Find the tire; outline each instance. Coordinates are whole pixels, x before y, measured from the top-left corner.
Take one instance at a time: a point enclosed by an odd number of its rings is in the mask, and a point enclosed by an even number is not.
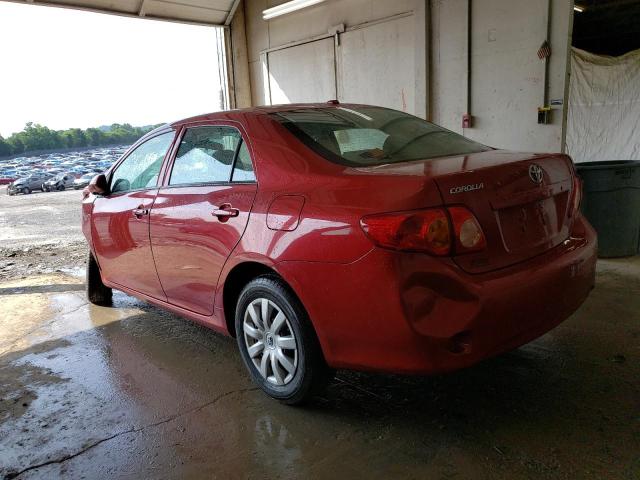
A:
[[[59,185],[57,188],[58,191],[63,191],[65,190],[65,186],[63,185]]]
[[[26,195],[31,193],[31,191],[28,187],[24,187],[21,191],[22,194]]]
[[[97,263],[90,251],[88,255],[86,270],[86,287],[87,299],[94,304],[104,306],[110,306],[112,303],[112,289],[104,285],[102,281],[100,271]]]
[[[296,405],[304,403],[325,387],[332,373],[325,363],[319,343],[307,314],[301,303],[285,283],[276,275],[264,275],[256,278],[248,283],[241,292],[236,306],[235,321],[237,342],[243,360],[253,380],[266,394],[288,405]],[[269,328],[265,329],[262,321],[265,301]],[[276,322],[281,313],[282,317]],[[254,356],[249,353],[250,348]]]

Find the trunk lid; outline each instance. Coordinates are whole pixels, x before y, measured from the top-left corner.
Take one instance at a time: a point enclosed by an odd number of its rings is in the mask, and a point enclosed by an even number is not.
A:
[[[470,273],[484,273],[513,265],[541,254],[557,246],[568,238],[572,221],[569,211],[573,185],[573,165],[569,156],[562,154],[543,154],[523,153],[500,150],[491,150],[479,153],[358,168],[351,171],[360,175],[375,176],[384,181],[379,188],[372,189],[371,179],[366,184],[369,191],[386,191],[385,202],[387,212],[434,207],[443,204],[447,206],[464,206],[475,215],[485,235],[487,246],[482,252],[456,255],[453,251],[453,259],[461,269]],[[368,203],[375,203],[368,195],[363,195]],[[389,201],[389,193],[391,189],[393,202]]]
[[[454,261],[464,270],[471,273],[482,273],[505,267],[529,259],[557,246],[568,238],[570,229],[569,205],[572,186],[573,165],[569,157],[561,154],[527,154],[493,151],[465,157],[467,162],[456,171],[451,169],[433,178],[446,205],[463,205],[472,211],[480,223],[487,240],[487,249],[477,253],[454,256]]]

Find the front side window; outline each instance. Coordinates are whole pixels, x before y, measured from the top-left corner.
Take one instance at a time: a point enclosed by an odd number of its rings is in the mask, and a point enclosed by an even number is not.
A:
[[[360,106],[348,107],[336,107],[296,109],[272,114],[272,118],[279,122],[304,143],[326,159],[345,166],[362,167],[456,155],[461,155],[490,150],[490,148],[470,140],[460,135],[417,117],[401,112],[380,107]]]
[[[174,132],[169,132],[154,137],[140,145],[126,157],[123,161],[115,170],[111,179],[111,192],[115,193],[148,188],[156,186],[159,173],[165,156],[171,144],[174,137]]]
[[[238,129],[222,126],[207,126],[205,127],[196,127],[187,129],[181,141],[174,163],[169,183],[171,185],[202,183],[229,182],[237,148],[242,139]]]

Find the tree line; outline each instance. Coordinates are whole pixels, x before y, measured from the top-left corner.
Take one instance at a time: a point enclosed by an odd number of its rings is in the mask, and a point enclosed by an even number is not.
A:
[[[30,152],[82,147],[92,147],[130,144],[155,127],[156,126],[134,127],[129,124],[113,124],[107,127],[82,129],[78,128],[72,128],[65,130],[52,130],[45,126],[29,122],[21,132],[14,133],[6,139],[0,136],[0,157],[12,155],[29,154]]]

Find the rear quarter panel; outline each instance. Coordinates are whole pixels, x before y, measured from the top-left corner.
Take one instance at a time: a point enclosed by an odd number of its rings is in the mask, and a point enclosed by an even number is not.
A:
[[[258,192],[247,228],[234,254],[252,253],[269,258],[272,262],[295,261],[350,263],[370,251],[374,247],[360,227],[360,219],[367,214],[429,207],[441,204],[442,200],[436,187],[426,175],[394,175],[379,174],[375,171],[350,168],[335,164],[321,157],[304,145],[283,127],[265,115],[252,115],[245,118],[244,125],[252,140],[254,161],[258,180]],[[292,204],[292,215],[299,215],[297,226],[292,230],[267,228],[269,209],[273,202],[284,196],[298,196],[304,199],[302,211],[293,211],[299,204],[295,202],[278,202],[278,205]]]

